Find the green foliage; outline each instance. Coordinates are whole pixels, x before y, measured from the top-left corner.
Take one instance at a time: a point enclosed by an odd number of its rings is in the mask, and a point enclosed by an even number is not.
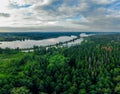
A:
[[[0,49],[0,94],[119,94],[120,92],[120,35],[101,35],[97,36],[93,36],[86,38],[84,42],[80,45],[76,45],[71,47],[53,48],[55,47],[49,48],[47,51],[44,47],[36,48],[35,46],[35,50],[36,51],[27,53],[21,52],[19,50],[5,49]]]
[[[19,88],[14,88],[11,90],[11,94],[30,94],[29,90],[25,87],[17,87]]]

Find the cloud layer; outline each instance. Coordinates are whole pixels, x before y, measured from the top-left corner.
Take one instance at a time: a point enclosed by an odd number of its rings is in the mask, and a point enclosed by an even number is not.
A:
[[[119,31],[120,29],[120,1],[118,0],[4,0],[0,1],[1,4],[0,9],[0,29],[3,30],[5,29],[9,31],[15,30],[15,31],[19,30],[20,31],[32,30],[45,31]]]

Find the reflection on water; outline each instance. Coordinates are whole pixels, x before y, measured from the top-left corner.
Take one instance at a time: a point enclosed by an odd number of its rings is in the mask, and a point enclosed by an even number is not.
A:
[[[5,47],[13,48],[13,49],[18,47],[21,48],[32,48],[34,46],[43,46],[55,44],[61,42],[63,42],[71,40],[74,38],[78,37],[76,36],[60,36],[62,37],[54,38],[47,39],[41,40],[32,40],[18,41],[3,42],[0,42],[1,43],[0,46],[2,48],[7,48]],[[79,39],[75,41],[67,44],[72,45],[74,43],[81,43],[79,42],[83,40]]]
[[[72,42],[70,42],[66,45],[71,46],[77,44],[79,44],[85,39],[81,38],[79,39],[78,39]]]

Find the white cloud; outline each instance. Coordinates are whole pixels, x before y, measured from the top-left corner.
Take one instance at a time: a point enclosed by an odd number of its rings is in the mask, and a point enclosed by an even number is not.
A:
[[[3,28],[5,27],[9,29],[16,29],[14,28],[21,30],[23,29],[28,30],[42,30],[47,31],[45,30],[61,31],[59,30],[66,31],[82,31],[80,30],[86,31],[95,30],[93,31],[114,30],[118,30],[119,32],[120,27],[118,23],[120,15],[120,8],[119,6],[120,2],[118,2],[119,0],[74,0],[62,0],[64,1],[56,0],[1,0],[0,3],[1,3],[0,10],[0,27]],[[109,7],[107,6],[109,3]]]
[[[114,2],[118,0],[93,0],[93,2],[95,2],[99,4],[109,4]]]
[[[8,12],[8,8],[9,2],[8,0],[1,0],[0,3],[0,13],[7,12]]]

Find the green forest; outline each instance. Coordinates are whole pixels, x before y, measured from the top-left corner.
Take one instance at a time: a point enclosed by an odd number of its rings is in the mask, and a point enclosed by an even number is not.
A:
[[[22,52],[18,49],[10,49],[8,48],[4,49],[0,48],[0,94],[120,94],[120,34],[112,34],[108,35],[96,35],[88,37],[86,37],[82,43],[69,47],[60,47],[56,48],[51,46],[48,50],[44,47],[40,47],[36,49],[35,48],[33,52]]]

